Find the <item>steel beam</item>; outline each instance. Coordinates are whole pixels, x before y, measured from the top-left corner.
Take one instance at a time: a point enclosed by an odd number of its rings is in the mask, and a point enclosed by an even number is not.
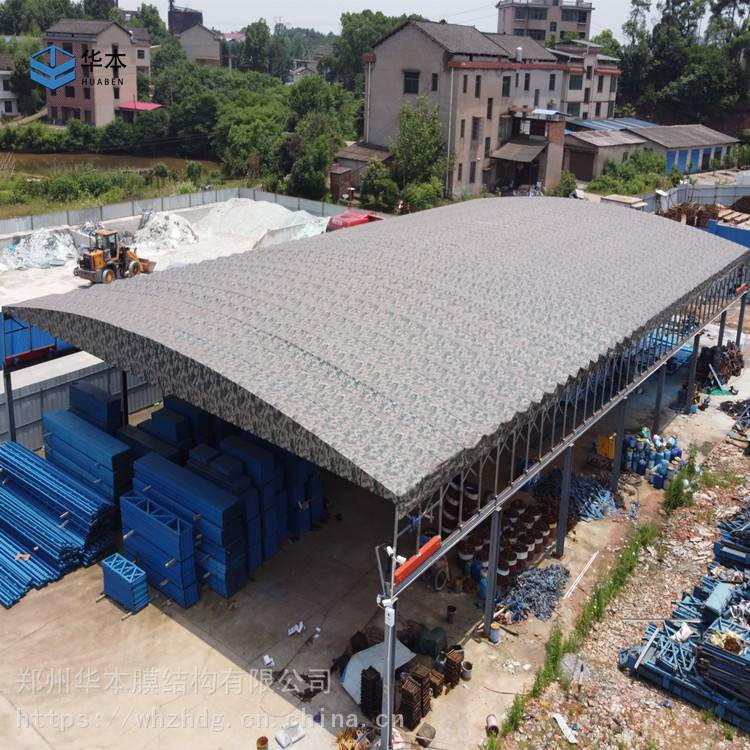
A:
[[[129,423],[129,411],[128,388],[128,376],[126,370],[121,370],[121,409],[123,425],[127,426]]]
[[[502,510],[492,513],[491,524],[491,540],[488,567],[488,582],[485,602],[484,625],[485,636],[489,637],[490,633],[490,627],[493,620],[497,587],[497,571],[499,560],[502,514]]]
[[[559,558],[562,557],[564,550],[564,542],[566,537],[569,508],[570,488],[572,472],[574,444],[570,444],[566,449],[564,459],[564,464],[562,478],[560,504],[557,532],[555,556]]]
[[[652,434],[658,434],[660,427],[660,417],[662,406],[664,388],[666,380],[667,369],[666,362],[660,369],[658,374],[656,395],[654,415],[652,429]]]
[[[685,414],[690,414],[693,403],[695,389],[696,371],[700,345],[701,333],[698,333],[693,340],[693,350],[690,361],[689,372],[686,394],[686,402],[683,410]]]
[[[739,347],[741,347],[742,333],[744,322],[745,309],[747,300],[747,292],[742,295],[741,299],[741,303],[739,315],[738,324],[735,343]]]
[[[618,405],[615,453],[613,460],[613,466],[610,487],[613,494],[617,493],[621,469],[624,439],[625,421],[625,414],[627,402],[627,397],[622,399]]]
[[[395,658],[397,623],[397,603],[393,601],[389,604],[384,606],[384,652],[383,685],[381,716],[381,742],[380,746],[382,750],[391,750],[392,746],[395,691]]]

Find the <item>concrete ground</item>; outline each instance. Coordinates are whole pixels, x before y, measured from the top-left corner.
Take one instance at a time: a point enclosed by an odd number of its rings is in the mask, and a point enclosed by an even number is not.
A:
[[[331,674],[329,687],[307,699],[299,695],[321,681],[357,631],[367,631],[371,638],[382,637],[382,613],[374,602],[379,586],[373,547],[391,537],[392,506],[330,476],[325,489],[332,503],[330,522],[285,547],[229,602],[204,588],[199,604],[185,611],[159,597],[147,609],[129,618],[108,599],[99,600],[102,586],[99,566],[79,570],[42,590],[32,592],[0,618],[0,748],[74,750],[165,750],[191,748],[251,749],[259,736],[270,736],[292,718],[302,722],[307,734],[295,747],[306,750],[334,747],[337,729],[362,719],[354,702],[341,687],[337,671]],[[446,627],[449,643],[464,643],[467,659],[473,663],[473,678],[435,701],[427,721],[437,729],[436,747],[469,750],[482,738],[486,714],[495,713],[500,720],[515,694],[528,688],[544,657],[544,646],[553,623],[530,619],[512,626],[496,647],[474,636],[483,615],[472,594],[436,593],[419,581],[400,600],[399,621]],[[607,566],[632,523],[620,516],[593,523],[579,523],[569,534],[562,563],[569,568],[572,580],[599,553],[577,588],[557,606],[556,620],[572,623],[598,573]],[[712,403],[708,412],[682,417],[668,407],[688,373],[685,367],[667,381],[662,432],[679,436],[683,444],[696,441],[701,453],[722,437],[732,422]],[[628,401],[627,428],[634,430],[651,422],[655,383],[648,383]],[[643,484],[638,490],[640,521],[657,513],[662,494]],[[584,472],[590,441],[582,439],[576,449],[576,470]],[[742,398],[750,394],[750,368],[736,383]],[[455,622],[448,626],[444,616],[448,603],[458,607]],[[595,429],[605,434],[614,428],[614,414]],[[303,620],[305,633],[287,636],[289,626]],[[270,686],[273,670],[284,675]],[[264,656],[273,658],[273,667],[264,667]],[[322,710],[322,724],[312,720]]]

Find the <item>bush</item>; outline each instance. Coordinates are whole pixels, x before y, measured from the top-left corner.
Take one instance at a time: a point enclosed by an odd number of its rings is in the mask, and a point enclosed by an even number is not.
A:
[[[665,175],[666,163],[664,158],[649,150],[634,153],[628,160],[621,162],[606,162],[602,174],[589,182],[587,190],[601,194],[617,193],[627,195],[637,195],[652,192],[657,188],[667,189],[675,184],[675,171],[679,181],[682,175],[674,169],[671,176]]]
[[[412,211],[420,211],[434,207],[439,204],[442,198],[443,190],[440,182],[436,177],[429,182],[408,184],[404,190],[404,199]]]
[[[363,176],[360,191],[360,199],[363,204],[376,208],[383,207],[392,210],[399,201],[399,191],[396,182],[392,179],[390,171],[381,161],[373,160],[369,164]]]
[[[692,505],[694,501],[694,490],[699,476],[699,472],[696,464],[697,450],[694,444],[691,444],[688,450],[688,457],[685,465],[674,474],[665,491],[664,504],[665,509],[669,514],[680,507],[687,507]]]
[[[545,191],[545,195],[553,197],[569,197],[577,188],[577,182],[575,177],[569,170],[563,170],[561,174],[560,181],[553,187]]]
[[[192,161],[187,161],[186,166],[186,173],[188,180],[196,185],[200,184],[204,169],[200,162]]]

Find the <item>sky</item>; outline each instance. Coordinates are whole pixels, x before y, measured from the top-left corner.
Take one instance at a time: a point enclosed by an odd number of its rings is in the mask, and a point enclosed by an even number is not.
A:
[[[494,31],[497,17],[494,2],[482,4],[482,0],[468,0],[463,4],[441,0],[374,0],[365,3],[354,0],[317,0],[313,3],[308,0],[276,0],[269,4],[249,3],[238,0],[177,0],[176,5],[189,7],[203,11],[205,25],[225,31],[237,31],[261,16],[272,26],[279,21],[291,26],[312,27],[324,32],[338,32],[340,28],[339,19],[342,12],[354,12],[369,8],[393,15],[404,13],[416,13],[433,20],[445,20],[454,23],[473,25],[484,31]],[[630,6],[629,0],[593,0],[594,6],[591,29],[592,36],[609,27],[621,39],[621,27],[627,16]],[[166,21],[167,0],[151,0],[160,10],[162,16]]]

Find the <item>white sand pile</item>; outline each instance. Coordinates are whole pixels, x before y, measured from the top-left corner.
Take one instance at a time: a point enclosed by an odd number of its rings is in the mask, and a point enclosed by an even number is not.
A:
[[[132,243],[126,233],[121,233],[122,243],[134,246],[141,257],[157,261],[156,273],[171,267],[198,262],[323,233],[329,219],[314,216],[304,211],[292,212],[278,204],[241,199],[233,199],[213,206],[193,223],[189,218],[191,214],[157,213],[151,215],[145,225],[136,232]],[[11,249],[0,250],[0,302],[10,304],[50,294],[60,293],[89,284],[74,277],[75,244],[67,232],[56,234],[40,229]]]
[[[167,250],[177,249],[196,242],[198,238],[190,222],[181,215],[173,213],[156,213],[149,216],[144,226],[135,232],[134,239],[135,246],[162,247]]]

